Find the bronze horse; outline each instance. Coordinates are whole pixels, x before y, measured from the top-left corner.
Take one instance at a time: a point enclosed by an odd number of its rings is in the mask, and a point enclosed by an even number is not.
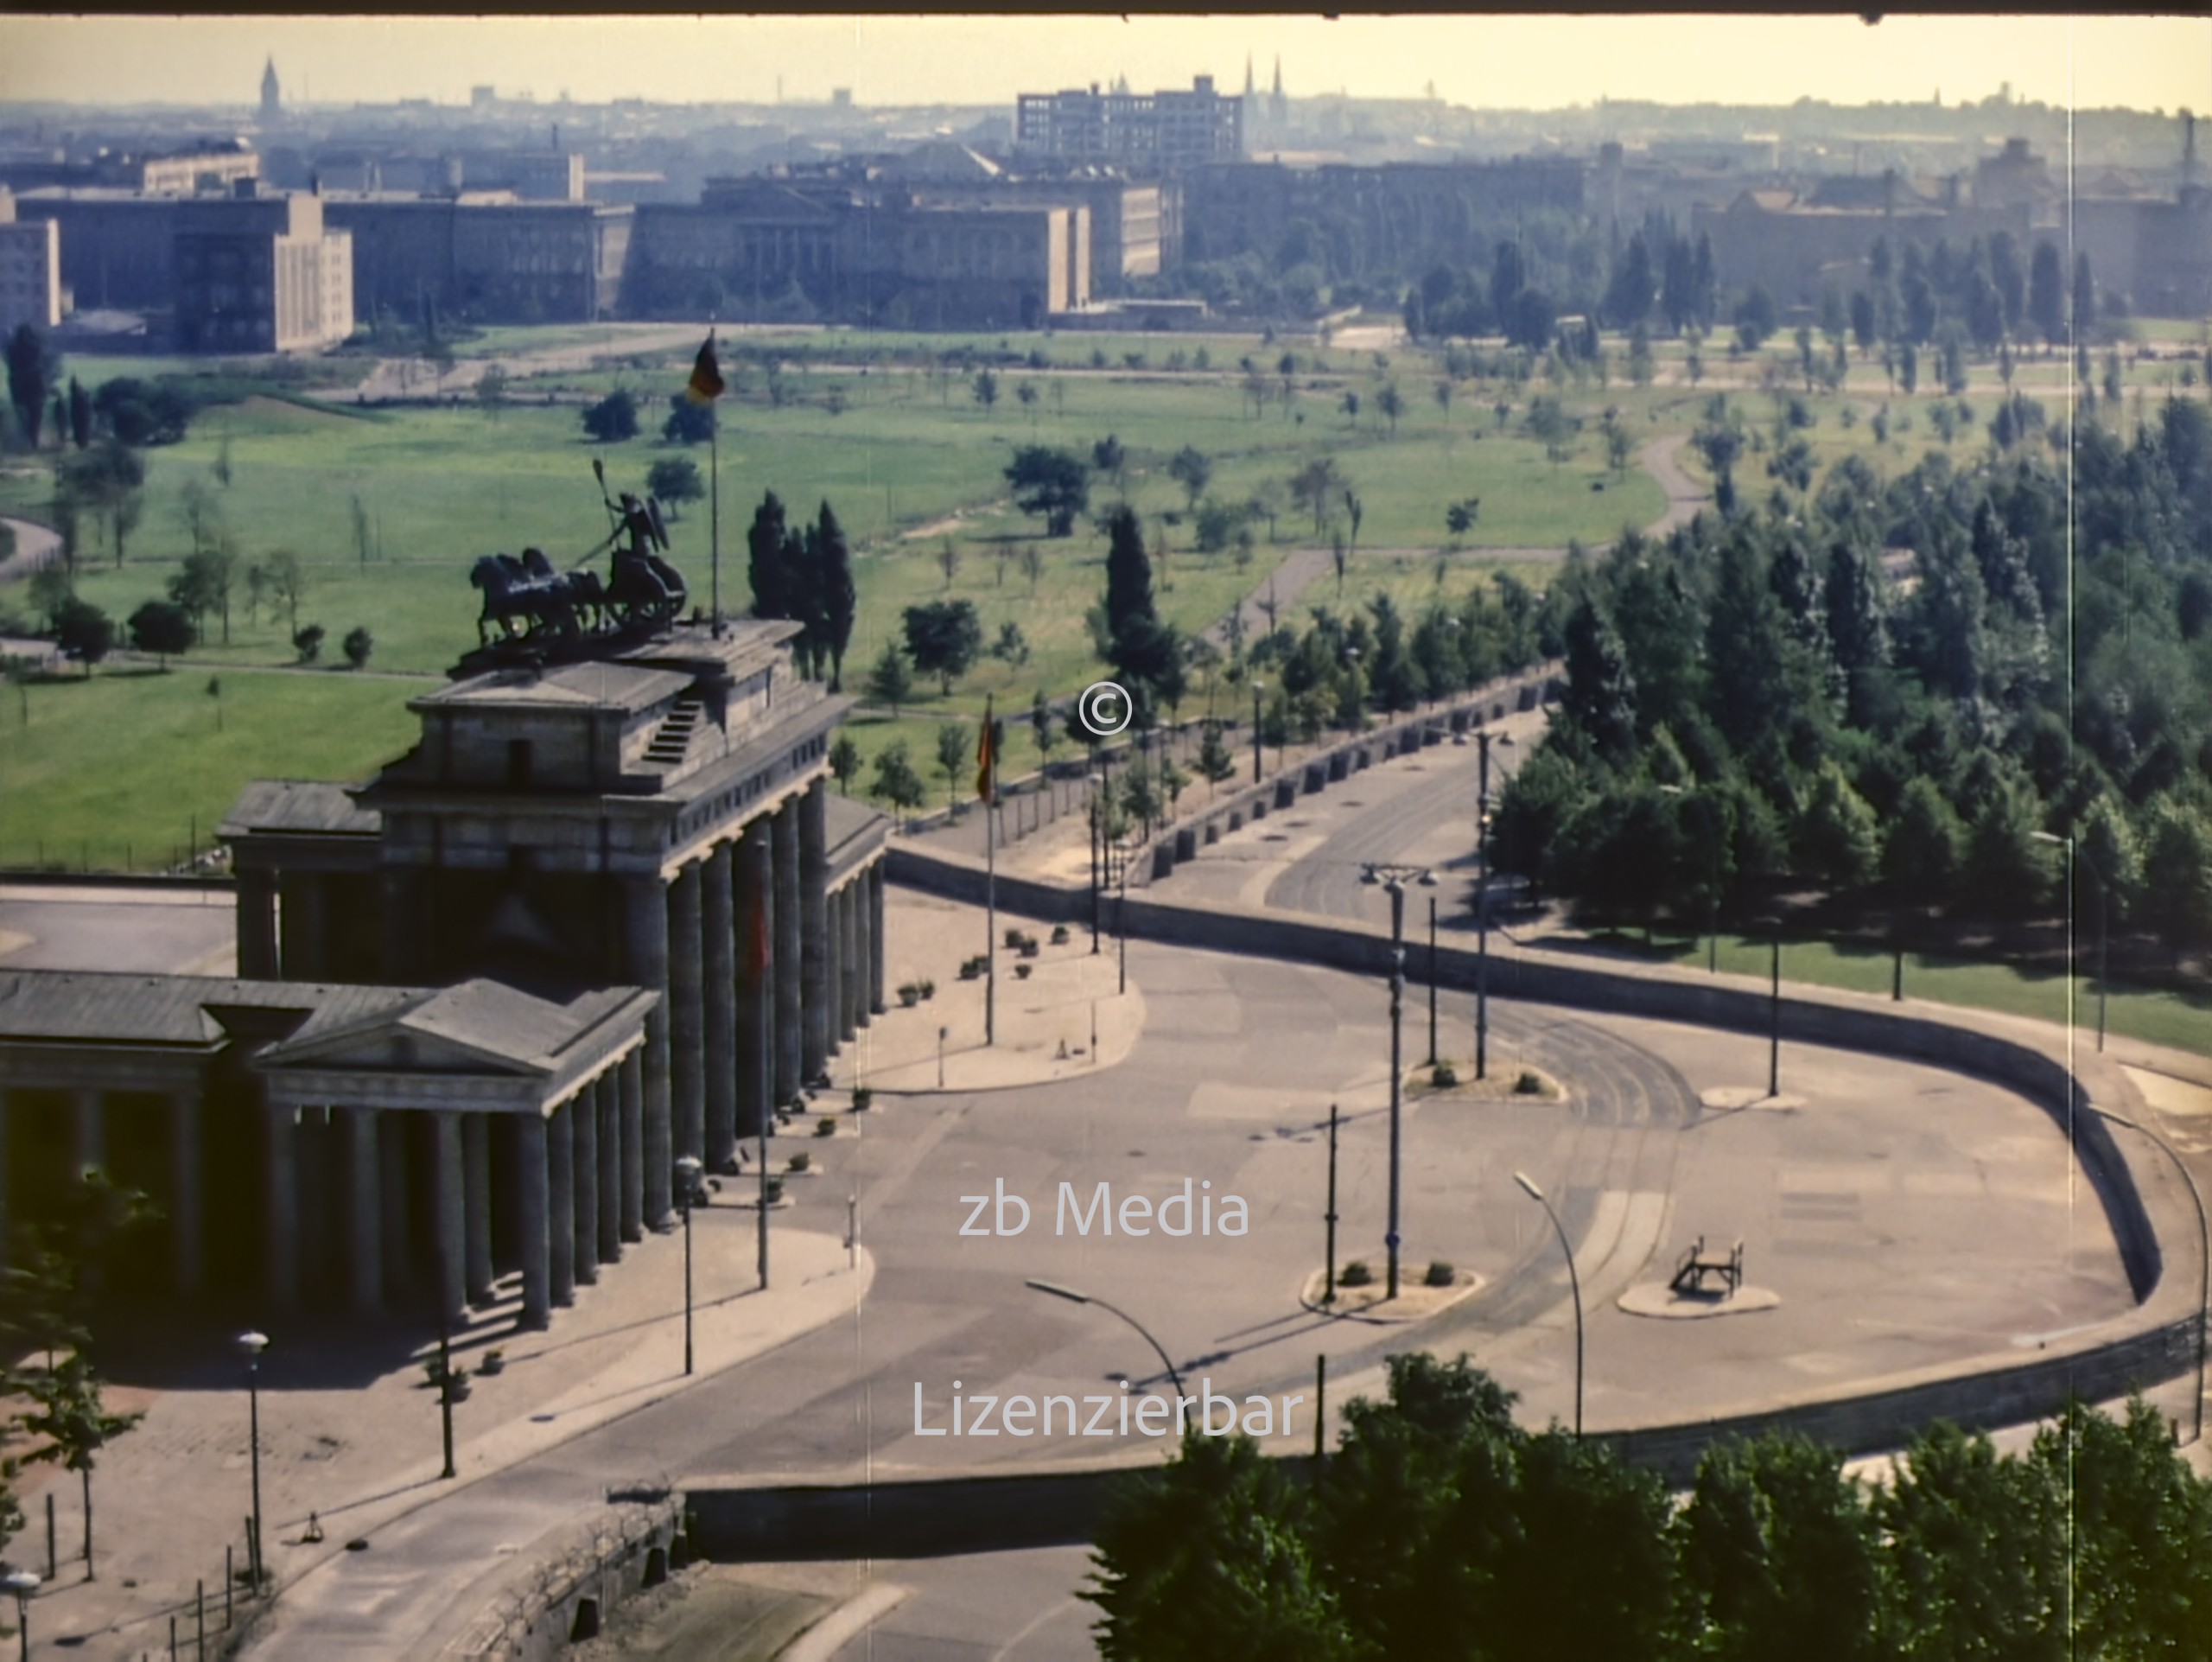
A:
[[[483,556],[472,566],[470,581],[484,595],[479,622],[480,646],[548,636],[573,640],[586,635],[659,627],[679,616],[688,597],[683,577],[660,553],[670,546],[658,501],[624,493],[619,504],[607,504],[617,521],[601,547],[613,546],[612,572],[607,582],[590,570],[561,572],[540,549],[526,548],[519,558],[505,553]]]

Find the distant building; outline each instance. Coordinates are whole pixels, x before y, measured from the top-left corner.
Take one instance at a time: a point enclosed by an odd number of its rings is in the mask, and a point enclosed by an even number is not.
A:
[[[64,310],[58,226],[50,220],[18,220],[13,194],[0,188],[0,334],[8,334],[26,322],[44,332],[60,326]]]
[[[229,201],[192,201],[176,224],[174,337],[181,351],[270,353],[316,350],[345,341],[354,330],[352,236],[344,230],[325,230],[321,198],[302,193],[263,197],[242,191]]]
[[[1243,156],[1243,104],[1238,98],[1217,92],[1211,76],[1198,76],[1189,92],[1164,90],[1147,96],[1120,91],[1101,93],[1095,82],[1089,89],[1023,94],[1017,100],[1014,145],[1018,156],[1070,162],[1113,162],[1140,170],[1174,174],[1202,165],[1238,160]]]
[[[584,201],[585,159],[580,152],[556,150],[468,150],[459,156],[458,180],[461,188],[472,191],[505,190],[525,201],[569,202]]]
[[[261,81],[259,114],[264,125],[275,124],[282,120],[281,88],[271,55],[265,62],[264,73]]]
[[[353,234],[357,302],[366,316],[391,313],[414,320],[428,302],[450,315],[480,322],[507,323],[594,321],[619,314],[633,221],[632,208],[581,202],[518,201],[510,193],[447,198],[396,194],[333,194],[324,199],[327,221]]]

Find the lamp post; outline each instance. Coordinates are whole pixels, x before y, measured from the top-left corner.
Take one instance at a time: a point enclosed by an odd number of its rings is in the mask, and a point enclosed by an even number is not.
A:
[[[1265,690],[1265,683],[1256,678],[1251,682],[1254,707],[1253,740],[1254,748],[1254,784],[1261,784],[1263,767],[1262,729],[1262,698]]]
[[[1427,1065],[1433,1068],[1439,1064],[1438,1042],[1438,923],[1437,898],[1433,893],[1429,898],[1428,989],[1428,1045]]]
[[[250,1412],[250,1460],[251,1477],[252,1538],[249,1544],[249,1569],[251,1583],[257,1595],[262,1586],[264,1561],[262,1549],[263,1520],[258,1442],[257,1383],[258,1359],[271,1341],[257,1330],[240,1334],[236,1342],[245,1360]]]
[[[1554,1230],[1567,1261],[1576,1324],[1576,1353],[1574,1410],[1574,1434],[1578,1442],[1582,1436],[1585,1353],[1584,1317],[1573,1251],[1559,1217],[1540,1188],[1524,1173],[1517,1170],[1513,1174],[1516,1183],[1542,1207]]]
[[[1390,1054],[1389,1161],[1388,1194],[1386,1302],[1395,1299],[1399,1291],[1402,1074],[1402,1023],[1404,984],[1403,901],[1406,882],[1410,879],[1432,888],[1436,882],[1433,871],[1420,867],[1370,863],[1363,867],[1362,882],[1382,885],[1391,898],[1392,934],[1390,991],[1391,1051]]]
[[[704,1168],[698,1157],[686,1154],[673,1162],[680,1194],[684,1241],[683,1295],[684,1298],[684,1373],[687,1377],[695,1372],[693,1257],[691,1215],[697,1185]]]
[[[1125,1311],[1104,1300],[1052,1282],[1032,1278],[1025,1283],[1031,1289],[1079,1304],[1096,1305],[1117,1316],[1138,1333],[1155,1351],[1162,1363],[1179,1398],[1184,1393],[1179,1374],[1165,1350],[1150,1333]]]
[[[17,1605],[20,1657],[26,1662],[30,1655],[28,1626],[28,1602],[41,1583],[41,1579],[35,1573],[24,1570],[16,1570],[0,1578],[0,1585],[14,1595]]]
[[[2212,1226],[2209,1226],[2202,1195],[2186,1162],[2165,1138],[2142,1124],[2092,1104],[2086,1105],[2102,1118],[2142,1134],[2154,1143],[2180,1172],[2197,1213],[2200,1229],[2200,1286],[2196,1360],[2196,1376],[2191,1441],[2201,1441],[2203,1434],[2203,1403],[2206,1388],[2207,1350],[2207,1321],[2212,1318]]]
[[[1127,989],[1126,961],[1127,951],[1126,903],[1126,882],[1130,852],[1117,838],[1110,847],[1111,874],[1116,890],[1117,990],[1125,995]]]
[[[1485,728],[1476,734],[1479,751],[1478,832],[1478,960],[1476,1038],[1476,1079],[1486,1079],[1487,1046],[1487,961],[1489,860],[1487,852],[1490,812],[1489,768],[1491,747],[1494,736],[1502,748],[1513,748],[1515,742],[1510,734],[1493,735]]]
[[[437,1302],[439,1315],[439,1391],[443,1467],[441,1479],[450,1480],[457,1475],[454,1456],[453,1413],[457,1385],[452,1370],[450,1337],[452,1313],[444,1295],[443,1258],[438,1283]]]
[[[1770,1028],[1769,1098],[1779,1096],[1779,1050],[1781,1029],[1780,978],[1782,920],[1777,915],[1767,920],[1770,927]]]
[[[1105,781],[1103,774],[1095,768],[1086,776],[1090,788],[1090,820],[1091,858],[1091,926],[1093,939],[1092,953],[1096,956],[1100,951],[1103,824],[1102,790]]]
[[[2031,834],[2035,840],[2061,846],[2066,850],[2069,901],[2075,886],[2075,867],[2077,860],[2085,860],[2096,881],[2098,901],[2098,989],[2096,1048],[2101,1054],[2105,1047],[2107,1019],[2108,924],[2107,909],[2107,888],[2105,875],[2094,858],[2086,853],[2073,836],[2037,831]],[[2072,945],[2069,929],[2069,954],[2071,972]]]

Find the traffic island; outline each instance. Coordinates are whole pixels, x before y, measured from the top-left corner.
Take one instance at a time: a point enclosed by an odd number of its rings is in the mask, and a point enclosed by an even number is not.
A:
[[[1402,1265],[1399,1296],[1394,1300],[1386,1298],[1387,1284],[1381,1272],[1356,1259],[1341,1267],[1337,1276],[1333,1302],[1322,1302],[1329,1283],[1325,1270],[1313,1270],[1300,1288],[1300,1302],[1306,1311],[1326,1316],[1381,1325],[1403,1325],[1427,1320],[1454,1306],[1481,1289],[1484,1277],[1439,1261],[1418,1266]]]

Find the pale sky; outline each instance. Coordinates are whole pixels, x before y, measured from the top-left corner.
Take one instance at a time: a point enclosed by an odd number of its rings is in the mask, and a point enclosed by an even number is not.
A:
[[[2008,81],[2015,96],[2053,104],[2212,111],[2212,20],[2177,17],[1888,17],[1872,28],[1853,17],[1670,16],[1153,16],[658,18],[612,15],[598,17],[0,17],[0,99],[251,104],[265,54],[274,54],[288,99],[338,105],[414,97],[460,104],[475,83],[553,101],[565,90],[582,102],[633,95],[667,102],[774,99],[817,103],[843,86],[861,104],[1010,103],[1015,93],[1128,78],[1135,91],[1188,85],[1192,74],[1211,73],[1225,91],[1241,89],[1249,54],[1264,91],[1278,54],[1290,93],[1343,90],[1369,97],[1419,97],[1432,80],[1440,99],[1476,107],[1554,108],[1610,98],[1782,104],[1806,97],[1847,102],[1981,99]]]

